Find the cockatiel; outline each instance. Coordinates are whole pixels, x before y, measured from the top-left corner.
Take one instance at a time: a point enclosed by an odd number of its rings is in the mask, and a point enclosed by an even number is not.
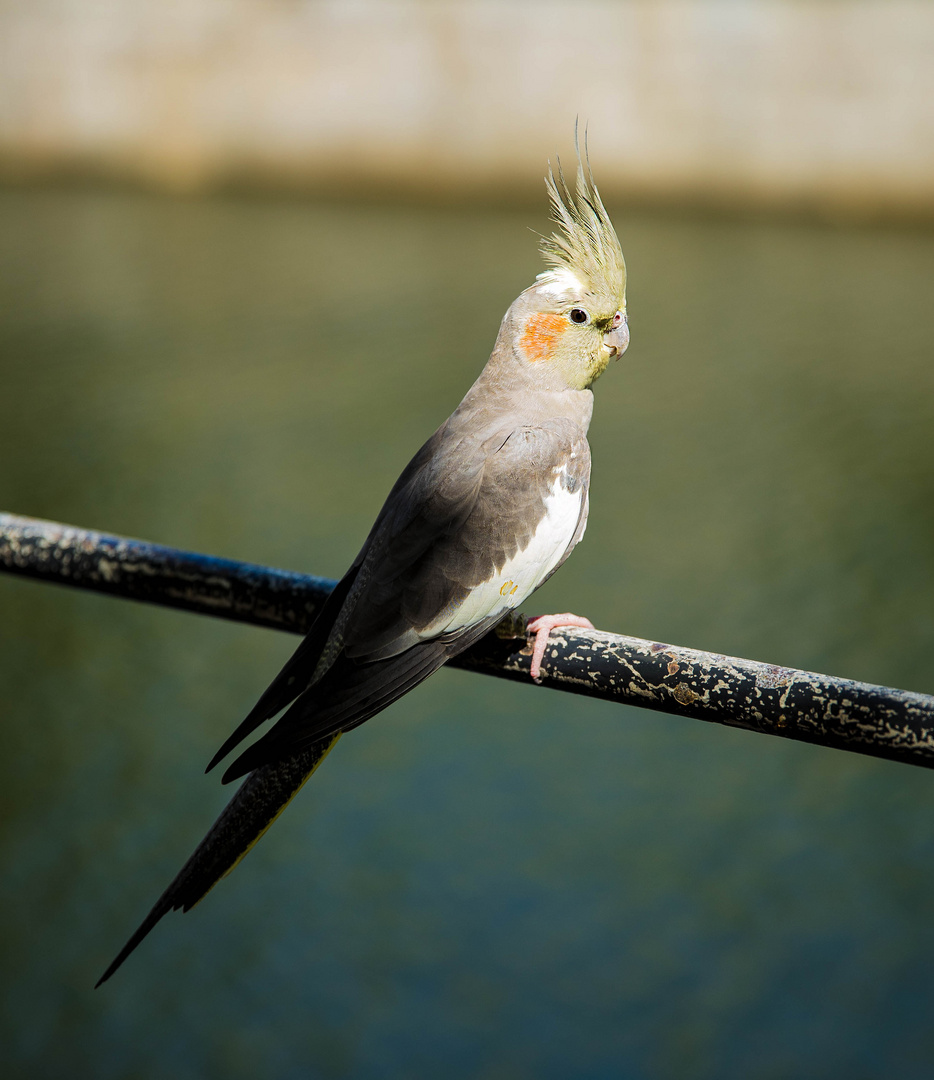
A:
[[[508,308],[489,361],[458,407],[416,454],[392,489],[355,561],[323,606],[311,630],[251,712],[214,756],[209,770],[261,724],[286,709],[277,723],[230,764],[222,780],[246,779],[197,849],[101,978],[108,979],[169,909],[188,910],[231,870],[265,832],[343,734],[385,708],[493,628],[562,565],[583,534],[587,519],[591,457],[586,437],[593,409],[592,383],[629,344],[625,297],[626,271],[620,245],[589,170],[578,156],[577,186],[572,196],[560,170],[546,179],[556,231],[540,244],[548,268]],[[536,635],[531,674],[537,678],[549,631],[557,625],[591,625],[575,615],[533,619],[528,626]]]

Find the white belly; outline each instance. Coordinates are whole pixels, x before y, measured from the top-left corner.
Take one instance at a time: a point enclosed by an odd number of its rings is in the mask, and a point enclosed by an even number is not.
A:
[[[562,486],[562,476],[558,475],[545,503],[546,512],[526,547],[517,553],[489,580],[475,587],[459,606],[446,612],[419,633],[420,637],[427,638],[475,624],[491,615],[513,609],[521,605],[548,576],[562,558],[571,542],[578,524],[585,492],[583,487],[572,493]]]

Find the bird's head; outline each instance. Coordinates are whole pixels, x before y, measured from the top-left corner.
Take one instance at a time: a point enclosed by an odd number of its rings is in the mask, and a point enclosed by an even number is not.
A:
[[[575,190],[572,196],[559,166],[557,178],[551,168],[546,179],[556,231],[540,243],[543,256],[550,269],[537,276],[535,284],[523,292],[510,309],[513,351],[519,362],[533,371],[538,381],[570,389],[586,389],[605,369],[610,359],[622,355],[629,343],[625,293],[626,269],[621,247],[588,167],[579,155]]]

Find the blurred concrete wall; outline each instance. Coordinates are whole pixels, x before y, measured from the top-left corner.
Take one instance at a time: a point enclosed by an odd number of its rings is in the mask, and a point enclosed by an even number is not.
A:
[[[88,173],[183,189],[242,183],[489,193],[539,184],[545,157],[569,149],[575,115],[589,122],[592,154],[602,186],[636,196],[697,202],[782,204],[837,211],[934,216],[934,2],[912,0],[436,0],[0,0],[0,177],[21,178]]]

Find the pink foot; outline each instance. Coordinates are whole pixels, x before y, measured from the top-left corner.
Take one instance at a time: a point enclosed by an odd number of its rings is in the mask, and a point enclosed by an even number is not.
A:
[[[531,664],[531,678],[537,682],[541,682],[541,664],[547,644],[550,631],[556,627],[569,626],[590,629],[595,629],[594,625],[587,619],[570,613],[537,616],[528,620],[527,631],[535,634]]]

